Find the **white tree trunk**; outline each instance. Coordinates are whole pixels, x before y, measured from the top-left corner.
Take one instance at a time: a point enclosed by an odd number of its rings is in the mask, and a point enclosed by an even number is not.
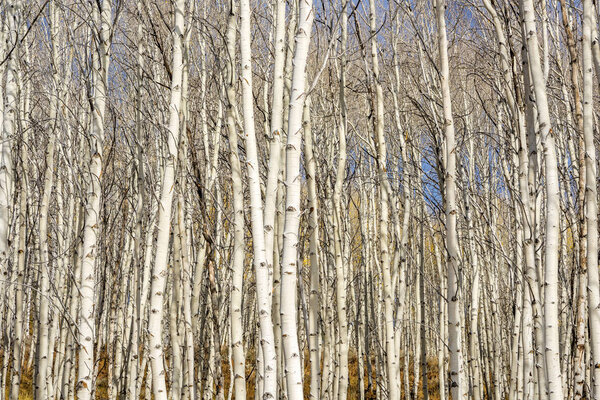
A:
[[[344,261],[342,240],[344,235],[342,223],[342,219],[345,212],[342,208],[342,187],[346,177],[347,152],[346,147],[347,111],[345,94],[346,72],[347,30],[348,21],[347,6],[347,0],[341,0],[340,18],[341,22],[339,88],[339,120],[337,128],[339,145],[336,175],[332,199],[333,207],[333,241],[336,276],[336,297],[338,332],[339,338],[337,343],[339,358],[338,366],[339,370],[337,376],[339,384],[337,392],[339,400],[345,400],[347,396],[349,380],[348,361],[349,343],[346,294],[347,290],[346,269]]]
[[[300,352],[298,341],[296,292],[297,282],[297,268],[299,236],[301,183],[300,166],[303,109],[305,97],[305,81],[306,65],[310,42],[313,17],[311,0],[300,0],[299,11],[299,22],[295,37],[296,44],[293,62],[292,83],[290,96],[286,151],[286,184],[285,223],[283,235],[283,252],[281,266],[281,317],[284,355],[288,400],[303,400],[303,372],[301,367]]]
[[[283,126],[284,69],[285,65],[285,10],[286,6],[284,0],[276,0],[275,7],[275,23],[273,76],[272,99],[270,128],[271,132],[270,143],[268,172],[265,193],[264,224],[265,236],[265,248],[267,261],[270,271],[273,267],[273,251],[279,252],[278,246],[274,246],[275,242],[274,229],[276,210],[276,203],[279,185],[278,180],[280,169],[281,141]]]
[[[394,336],[395,331],[394,324],[394,295],[390,269],[389,238],[388,226],[389,222],[389,205],[391,190],[387,175],[387,152],[384,131],[384,116],[383,91],[380,79],[377,39],[377,24],[375,2],[370,2],[370,12],[371,52],[372,69],[375,91],[373,100],[375,113],[374,139],[377,150],[377,174],[381,199],[379,229],[379,236],[381,259],[381,268],[383,272],[383,286],[385,326],[384,330],[385,338],[387,385],[388,397],[393,400],[400,400],[399,366],[396,352]]]
[[[555,142],[552,132],[544,77],[540,60],[534,8],[532,0],[521,0],[523,22],[532,81],[538,114],[540,132],[544,153],[546,193],[546,228],[544,290],[545,359],[548,387],[548,395],[551,400],[559,400],[563,397],[560,361],[558,314],[558,261],[560,200]]]
[[[461,400],[467,395],[464,391],[464,377],[461,339],[462,325],[459,300],[462,293],[459,286],[459,248],[457,230],[457,216],[458,208],[456,202],[456,149],[449,81],[450,80],[445,15],[445,0],[436,0],[436,11],[438,31],[438,44],[440,56],[440,76],[443,102],[446,168],[445,173],[445,185],[444,189],[445,199],[447,263],[448,285],[447,289],[449,344],[450,359],[449,382],[452,399]]]
[[[0,92],[1,101],[6,99],[3,105],[2,114],[2,141],[0,155],[0,273],[4,276],[8,276],[9,240],[9,227],[11,216],[11,206],[13,179],[12,154],[12,145],[17,125],[17,78],[19,65],[18,60],[18,36],[21,17],[21,2],[18,0],[6,1],[6,24],[8,29],[7,45],[7,61],[4,93]],[[0,289],[4,293],[4,282],[1,282]]]
[[[275,398],[277,370],[276,357],[274,342],[273,325],[271,315],[271,304],[270,281],[266,253],[263,217],[263,206],[260,185],[259,165],[255,132],[254,119],[252,84],[252,62],[250,20],[250,7],[249,0],[241,0],[240,13],[241,18],[240,35],[241,59],[242,103],[246,141],[247,165],[250,192],[251,226],[254,260],[255,276],[257,288],[257,307],[259,316],[261,348],[263,356],[263,366],[261,371],[257,371],[264,379],[263,393],[257,392],[259,398],[268,399]]]
[[[320,395],[320,365],[321,355],[319,344],[319,284],[320,269],[318,253],[319,236],[318,213],[318,201],[316,185],[316,164],[313,143],[313,134],[311,129],[310,110],[310,97],[305,98],[304,111],[304,153],[307,176],[308,195],[309,223],[310,236],[309,243],[310,273],[309,316],[309,321],[308,342],[310,354],[311,375],[310,376],[310,400],[317,400]]]
[[[107,91],[107,80],[109,61],[111,21],[111,1],[103,1],[100,11],[97,4],[92,4],[94,21],[98,34],[97,47],[93,50],[92,59],[94,95],[92,101],[91,130],[90,167],[87,179],[88,189],[88,201],[85,208],[85,222],[83,240],[80,297],[81,305],[79,317],[79,343],[80,347],[78,363],[77,398],[81,400],[90,400],[94,394],[93,379],[95,362],[94,353],[94,346],[96,338],[95,319],[95,296],[96,276],[95,265],[98,254],[98,238],[99,234],[102,166],[103,160],[104,120]]]
[[[23,310],[25,306],[24,301],[24,291],[26,259],[27,211],[28,182],[27,177],[29,169],[27,152],[28,140],[27,130],[24,130],[21,137],[21,173],[19,189],[19,227],[17,249],[17,269],[15,287],[15,308],[12,361],[11,385],[9,395],[9,400],[18,400],[22,369],[22,362],[25,349],[23,338],[24,334],[24,329]]]
[[[583,128],[586,158],[586,189],[585,193],[587,232],[587,262],[589,314],[589,333],[591,348],[592,367],[591,372],[593,385],[592,392],[594,400],[600,399],[600,287],[598,273],[598,230],[597,181],[597,173],[596,150],[594,141],[593,90],[592,31],[595,26],[593,18],[595,11],[591,0],[583,0],[584,9],[583,22]]]
[[[148,326],[150,345],[150,355],[152,375],[152,391],[156,400],[166,400],[167,396],[162,335],[164,296],[168,272],[167,267],[169,256],[169,239],[171,227],[171,216],[174,187],[174,175],[178,154],[179,130],[183,67],[183,48],[182,44],[185,27],[185,0],[177,0],[174,4],[174,22],[172,34],[173,43],[171,88],[169,108],[169,120],[167,136],[167,147],[164,162],[164,172],[158,212],[158,227],[157,244],[150,294],[150,314]]]
[[[45,399],[51,396],[47,387],[52,378],[48,373],[52,362],[54,347],[49,335],[49,327],[50,317],[49,302],[51,298],[50,283],[50,261],[48,245],[48,219],[50,202],[54,177],[54,160],[57,120],[57,110],[60,92],[58,66],[58,16],[54,0],[50,5],[50,33],[52,45],[52,77],[53,89],[56,93],[52,98],[49,115],[50,119],[48,127],[49,135],[45,156],[46,168],[44,174],[44,183],[40,209],[39,235],[40,239],[40,279],[38,333],[38,340],[36,352],[36,375],[35,390],[36,398]]]
[[[236,102],[235,89],[236,49],[237,21],[238,15],[236,2],[232,0],[226,39],[229,53],[228,78],[226,90],[227,100],[226,120],[230,149],[230,159],[232,179],[234,245],[231,263],[232,275],[232,282],[230,308],[231,332],[231,343],[233,359],[233,381],[236,400],[246,399],[245,358],[244,352],[242,310],[245,242],[244,197],[242,182],[242,173],[238,150],[238,133],[236,128],[235,114]]]

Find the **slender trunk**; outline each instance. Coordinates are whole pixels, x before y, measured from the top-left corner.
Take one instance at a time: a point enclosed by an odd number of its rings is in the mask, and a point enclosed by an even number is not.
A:
[[[252,61],[250,23],[250,7],[249,0],[240,0],[240,11],[241,21],[240,30],[242,98],[244,128],[246,139],[247,167],[250,193],[251,225],[257,297],[257,305],[260,328],[260,340],[263,357],[263,367],[256,373],[264,378],[263,393],[257,392],[259,398],[268,399],[275,398],[277,370],[276,357],[274,342],[273,323],[271,318],[270,281],[266,253],[263,217],[263,205],[260,187],[259,162],[258,157],[254,123],[252,72]]]
[[[386,368],[388,383],[387,387],[389,399],[400,400],[400,384],[398,378],[398,361],[396,354],[394,335],[395,331],[393,314],[394,310],[393,291],[390,267],[389,240],[388,226],[389,222],[389,210],[390,186],[387,175],[387,152],[384,131],[384,117],[383,90],[381,85],[378,59],[377,32],[378,27],[376,17],[375,2],[370,2],[370,28],[372,36],[371,43],[371,55],[373,79],[375,87],[374,101],[375,117],[374,133],[377,151],[377,173],[380,192],[380,222],[379,229],[380,239],[381,266],[383,273],[383,284],[385,331]]]
[[[308,342],[310,354],[310,400],[317,400],[320,396],[320,364],[321,356],[319,344],[319,292],[320,284],[318,244],[319,244],[318,205],[318,201],[316,185],[316,164],[313,143],[313,134],[311,129],[310,110],[310,97],[306,97],[304,108],[304,153],[307,178],[308,193],[309,225],[310,286],[309,305],[309,323]]]
[[[521,4],[524,30],[526,34],[526,44],[539,121],[539,127],[544,153],[546,193],[546,229],[544,287],[545,362],[548,386],[548,392],[550,400],[559,400],[563,397],[560,361],[558,314],[558,264],[560,200],[555,142],[552,131],[545,82],[541,68],[534,8],[532,0],[521,0]]]
[[[174,185],[174,172],[178,156],[178,147],[180,124],[180,110],[182,86],[183,62],[183,56],[182,41],[185,30],[184,24],[185,0],[177,0],[174,4],[174,22],[172,34],[173,43],[171,87],[169,109],[169,118],[166,154],[164,160],[164,172],[158,212],[158,226],[157,245],[150,292],[150,315],[148,325],[148,330],[150,342],[150,353],[152,376],[152,388],[155,400],[167,400],[167,391],[166,387],[162,333],[164,301],[164,296],[168,272],[167,267],[169,256],[169,242],[171,223],[171,214]]]
[[[592,16],[595,12],[591,0],[584,0],[583,39],[583,128],[586,158],[586,190],[585,194],[587,233],[587,269],[589,312],[589,332],[592,363],[593,368],[591,372],[593,385],[592,393],[595,399],[600,399],[600,287],[598,275],[598,264],[597,177],[596,149],[594,141],[593,112],[593,92],[592,37],[593,21]]]
[[[27,177],[28,173],[28,157],[27,153],[28,143],[28,139],[27,130],[23,130],[21,138],[21,178],[19,184],[19,227],[17,248],[16,249],[18,254],[17,263],[17,269],[15,287],[15,309],[13,341],[12,364],[11,385],[9,397],[10,400],[18,400],[22,371],[23,354],[25,350],[23,339],[24,323],[23,313],[24,303],[24,291],[27,250],[26,246],[27,224],[27,195],[28,181]]]
[[[98,243],[100,218],[101,186],[103,155],[104,129],[104,121],[107,91],[107,78],[109,63],[111,20],[111,1],[104,1],[102,5],[92,4],[94,20],[98,35],[97,47],[93,51],[92,58],[94,94],[92,99],[90,155],[90,170],[87,178],[88,190],[88,201],[85,208],[85,221],[83,241],[80,291],[79,338],[80,348],[78,362],[77,398],[81,400],[89,400],[93,397],[94,391],[93,381],[95,361],[94,354],[94,347],[96,339],[95,312],[96,260],[99,256]]]
[[[342,193],[342,187],[346,177],[346,164],[347,156],[346,143],[347,113],[345,92],[346,80],[346,58],[348,14],[346,9],[348,0],[341,0],[341,32],[339,86],[339,103],[340,115],[337,129],[338,133],[339,145],[336,176],[332,200],[333,204],[333,230],[336,279],[336,299],[338,323],[338,332],[339,338],[337,342],[339,358],[338,366],[339,370],[337,377],[339,384],[337,394],[338,400],[345,400],[348,392],[348,357],[349,345],[346,296],[347,286],[345,266],[343,255],[342,239],[343,235],[342,218],[343,212],[341,200]]]
[[[10,221],[13,178],[12,155],[12,144],[17,126],[17,90],[18,60],[18,32],[21,19],[21,2],[18,0],[8,1],[6,21],[8,26],[8,34],[7,43],[11,53],[7,54],[6,78],[4,93],[5,99],[2,117],[2,143],[0,157],[0,271],[5,277],[8,273],[9,239],[9,225]]]
[[[235,109],[236,105],[235,86],[235,48],[237,32],[237,21],[238,15],[236,1],[231,1],[226,40],[229,54],[228,77],[226,90],[227,98],[226,120],[230,149],[230,161],[232,173],[232,183],[234,240],[231,264],[232,274],[232,283],[230,309],[231,341],[233,360],[233,376],[235,396],[235,400],[246,399],[245,361],[243,337],[242,305],[243,293],[244,255],[245,244],[244,235],[244,197],[242,183],[242,174],[238,151],[238,134],[235,124]]]
[[[283,250],[281,266],[281,319],[287,390],[288,400],[303,400],[302,372],[298,339],[296,295],[297,277],[297,268],[299,237],[301,184],[300,165],[302,134],[302,121],[305,96],[305,73],[312,27],[313,15],[312,4],[310,0],[301,0],[299,8],[299,22],[295,37],[295,47],[289,108],[286,151],[286,185],[285,222],[283,236]]]
[[[38,340],[36,352],[36,375],[35,390],[36,398],[43,399],[49,398],[51,394],[48,390],[48,384],[52,377],[48,375],[48,366],[52,364],[53,352],[53,345],[49,335],[49,325],[50,317],[49,302],[51,298],[50,285],[50,260],[48,246],[48,218],[54,175],[54,158],[56,135],[58,98],[60,92],[58,78],[58,16],[55,2],[50,2],[50,32],[52,43],[52,78],[53,88],[56,94],[52,99],[50,107],[49,136],[45,156],[46,168],[44,174],[44,183],[40,209],[39,235],[40,239],[40,279],[38,331]]]
[[[457,230],[456,177],[456,149],[449,81],[450,80],[445,15],[445,0],[436,0],[436,10],[438,30],[438,43],[440,58],[441,72],[440,76],[442,93],[444,117],[445,153],[445,162],[446,162],[444,195],[445,201],[447,264],[448,283],[447,296],[449,302],[448,311],[449,346],[450,358],[450,387],[452,398],[456,400],[462,399],[465,395],[463,381],[464,377],[461,339],[462,325],[459,299],[462,294],[459,285],[459,250]]]
[[[419,279],[420,305],[420,324],[421,346],[420,350],[422,381],[422,391],[424,400],[428,400],[429,396],[428,394],[427,357],[427,340],[426,317],[426,310],[425,287],[424,283],[425,279],[425,252],[424,223],[423,219],[425,216],[425,205],[421,202],[421,215],[420,238],[420,249],[419,247],[420,258],[419,262],[420,266]]]

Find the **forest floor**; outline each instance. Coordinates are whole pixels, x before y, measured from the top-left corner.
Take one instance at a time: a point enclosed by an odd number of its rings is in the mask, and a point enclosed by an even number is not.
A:
[[[349,368],[350,374],[349,379],[348,400],[355,400],[359,399],[359,388],[358,359],[355,352],[351,351],[349,357]],[[432,358],[428,360],[428,391],[429,399],[436,400],[440,398],[439,393],[439,385],[437,359]],[[96,399],[108,399],[108,375],[107,360],[104,356],[100,361],[98,374]],[[33,369],[31,366],[24,371],[21,381],[20,400],[33,400]],[[255,387],[255,375],[253,369],[253,357],[250,356],[247,361],[247,399],[254,399]],[[372,365],[373,374],[370,388],[368,384],[367,375],[363,376],[365,391],[365,399],[376,399],[376,383],[377,379],[374,365]],[[227,360],[227,355],[225,351],[223,354],[223,366],[225,398],[227,398],[230,384],[230,369]],[[310,365],[307,361],[305,365],[304,376],[304,386],[307,400],[308,398],[310,379]],[[413,387],[413,365],[411,360],[411,366],[409,370],[409,381],[412,390]],[[424,395],[421,381],[418,390],[417,399],[423,399]],[[404,380],[404,371],[401,369],[401,376]],[[414,399],[413,391],[411,390],[411,399]],[[401,398],[405,398],[404,391]],[[403,391],[405,386],[401,385]]]

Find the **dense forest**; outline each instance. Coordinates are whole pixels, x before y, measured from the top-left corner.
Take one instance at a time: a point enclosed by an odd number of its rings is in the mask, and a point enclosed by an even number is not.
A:
[[[597,148],[599,139],[600,49],[596,1],[585,0],[0,0],[0,399],[98,399],[193,400],[224,399],[561,400],[600,399],[600,311]]]

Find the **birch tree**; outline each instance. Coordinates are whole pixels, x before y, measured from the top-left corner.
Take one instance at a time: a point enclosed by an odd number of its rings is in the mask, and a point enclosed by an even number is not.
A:
[[[600,60],[594,2],[462,2],[450,1],[379,3],[240,0],[203,2],[136,0],[92,2],[0,1],[0,111],[2,130],[0,167],[0,398],[216,399],[265,398],[357,399],[484,398],[519,400],[598,397],[598,365],[597,182],[595,77]]]
[[[89,197],[85,209],[85,222],[83,238],[80,298],[79,329],[79,353],[77,387],[77,397],[84,400],[92,398],[94,391],[93,380],[95,359],[94,354],[94,347],[96,338],[95,319],[95,298],[96,264],[99,247],[98,240],[100,219],[101,185],[103,161],[104,129],[104,120],[106,108],[107,84],[110,55],[111,7],[110,1],[104,1],[101,5],[93,4],[91,13],[94,26],[92,30],[98,38],[96,45],[92,50],[92,68],[93,92],[91,104],[90,129],[90,161],[87,192]]]
[[[171,213],[173,197],[175,168],[177,161],[179,137],[183,66],[183,37],[185,29],[185,0],[177,0],[174,5],[174,17],[172,33],[172,70],[170,92],[168,128],[166,134],[167,147],[164,162],[160,198],[157,221],[157,243],[150,290],[150,314],[148,324],[148,330],[150,337],[150,355],[152,375],[152,390],[155,399],[167,399],[168,396],[165,377],[166,373],[164,361],[162,330],[163,322],[165,282],[167,277],[167,264],[169,256],[169,239],[171,228]]]
[[[588,283],[589,335],[591,344],[592,360],[593,387],[592,392],[596,399],[600,397],[600,371],[598,367],[600,348],[600,311],[598,307],[600,303],[598,277],[598,261],[597,184],[597,174],[596,149],[594,141],[593,94],[592,41],[592,15],[595,11],[591,2],[587,0],[583,4],[584,9],[583,14],[583,131],[585,146],[586,189],[585,193],[587,234],[587,277]]]
[[[281,314],[282,330],[288,398],[295,400],[303,399],[302,374],[296,322],[297,318],[296,296],[297,276],[298,244],[300,217],[300,199],[301,185],[300,167],[303,111],[305,96],[305,72],[311,35],[313,17],[312,4],[309,0],[302,0],[299,6],[299,21],[295,37],[296,44],[294,54],[288,120],[286,151],[286,183],[285,220],[283,236],[283,249],[281,270],[282,274],[281,285]]]
[[[533,4],[530,0],[525,0],[520,3],[523,14],[523,23],[526,34],[527,53],[539,122],[539,127],[544,153],[546,189],[547,194],[546,217],[545,269],[544,300],[545,348],[545,360],[548,379],[548,391],[550,399],[558,399],[562,394],[562,380],[560,372],[558,340],[559,336],[558,327],[558,262],[559,196],[557,162],[555,142],[552,132],[546,92],[546,85],[541,67],[536,30]]]
[[[261,194],[258,158],[254,122],[252,72],[252,53],[250,39],[250,5],[248,0],[240,0],[240,40],[241,58],[242,102],[245,138],[246,142],[248,183],[250,192],[251,224],[251,229],[253,240],[253,259],[257,289],[257,305],[259,317],[261,350],[263,357],[263,370],[257,372],[263,376],[264,382],[263,392],[258,395],[265,399],[275,398],[277,370],[270,302],[268,266],[266,256],[265,240],[263,218],[263,202]]]
[[[463,361],[461,343],[462,328],[459,299],[462,293],[459,284],[459,248],[457,231],[456,180],[456,151],[455,136],[450,89],[449,83],[450,79],[445,13],[446,6],[444,0],[436,0],[435,6],[438,31],[438,41],[440,65],[440,83],[442,92],[443,108],[443,119],[445,150],[444,155],[445,166],[444,189],[446,236],[448,288],[447,286],[448,312],[449,347],[450,358],[449,382],[452,399],[461,399],[465,396],[463,379],[464,381]]]

